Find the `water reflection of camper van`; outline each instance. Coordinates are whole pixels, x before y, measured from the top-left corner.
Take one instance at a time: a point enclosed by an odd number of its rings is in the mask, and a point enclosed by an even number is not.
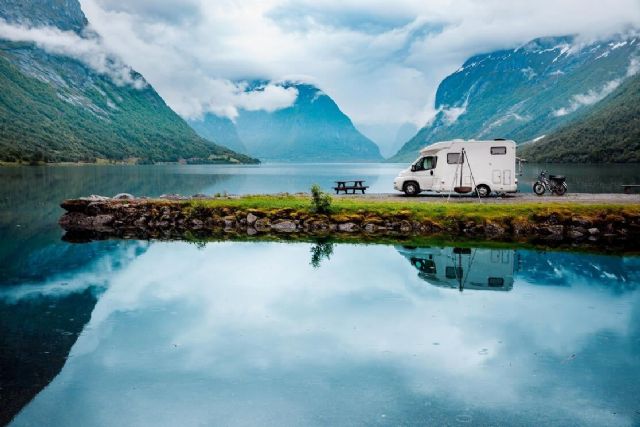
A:
[[[418,276],[425,281],[434,286],[459,289],[508,291],[513,288],[516,251],[512,250],[475,248],[431,247],[418,248],[402,246],[395,247],[418,271]]]

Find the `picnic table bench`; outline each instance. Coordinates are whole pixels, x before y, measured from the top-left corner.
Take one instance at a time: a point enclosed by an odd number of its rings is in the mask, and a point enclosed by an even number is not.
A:
[[[627,185],[622,185],[623,191],[625,194],[631,193],[632,190],[640,190],[640,184],[631,184]]]
[[[346,180],[344,181],[335,181],[336,185],[337,186],[333,187],[337,194],[344,191],[344,194],[348,194],[348,190],[352,192],[351,194],[355,194],[356,191],[361,191],[363,195],[369,187],[364,185],[365,180]]]

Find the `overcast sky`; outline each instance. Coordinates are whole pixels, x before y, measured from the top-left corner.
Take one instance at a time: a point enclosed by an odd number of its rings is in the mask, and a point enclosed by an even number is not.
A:
[[[292,94],[275,88],[258,99],[247,99],[232,81],[248,78],[282,79],[294,76],[316,82],[362,128],[380,125],[393,129],[406,122],[422,125],[433,113],[433,100],[438,83],[471,55],[500,48],[514,47],[536,37],[574,33],[592,38],[611,34],[631,25],[640,26],[640,0],[510,0],[365,0],[140,0],[123,2],[119,0],[81,0],[84,12],[107,46],[143,75],[178,113],[186,117],[196,117],[207,111],[234,117],[237,107],[280,108],[292,101]]]

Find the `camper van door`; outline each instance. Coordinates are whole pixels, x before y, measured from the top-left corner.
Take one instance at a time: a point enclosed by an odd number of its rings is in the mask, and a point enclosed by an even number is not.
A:
[[[432,189],[434,180],[434,172],[437,162],[437,156],[423,156],[415,163],[412,169],[417,180],[421,190],[423,191]]]

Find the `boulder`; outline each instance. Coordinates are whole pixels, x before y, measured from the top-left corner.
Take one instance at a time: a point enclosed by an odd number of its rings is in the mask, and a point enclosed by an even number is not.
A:
[[[574,240],[584,237],[584,234],[578,230],[572,229],[567,232],[567,236],[571,239],[575,239]]]
[[[257,220],[256,220],[254,224],[254,228],[258,231],[269,231],[271,227],[271,226],[270,222],[268,218],[261,218]]]
[[[413,228],[410,222],[406,220],[404,220],[400,222],[399,227],[401,232],[406,233],[410,232],[414,229]]]
[[[346,223],[343,223],[338,225],[338,230],[342,232],[355,232],[359,230],[359,228],[357,224],[350,222]]]
[[[377,231],[378,227],[376,224],[371,223],[367,223],[364,227],[365,232],[369,233],[373,233]]]
[[[249,213],[246,218],[247,224],[252,225],[258,220],[258,217],[252,213]]]
[[[120,193],[114,196],[113,195],[113,199],[118,200],[134,200],[135,198],[134,196],[128,193]]]
[[[81,199],[79,200],[96,201],[101,201],[110,200],[110,198],[105,196],[95,195],[89,195],[91,196],[79,198]]]
[[[296,224],[292,221],[288,220],[284,220],[273,224],[271,226],[272,229],[279,232],[295,232],[297,228]]]
[[[223,218],[224,224],[225,229],[234,228],[236,224],[235,217],[231,216],[227,216]]]
[[[491,238],[500,237],[504,235],[506,231],[505,228],[498,224],[490,222],[489,222],[485,225],[484,229],[485,231],[485,235]]]
[[[598,228],[594,227],[588,229],[588,233],[593,236],[600,234],[600,230]]]

